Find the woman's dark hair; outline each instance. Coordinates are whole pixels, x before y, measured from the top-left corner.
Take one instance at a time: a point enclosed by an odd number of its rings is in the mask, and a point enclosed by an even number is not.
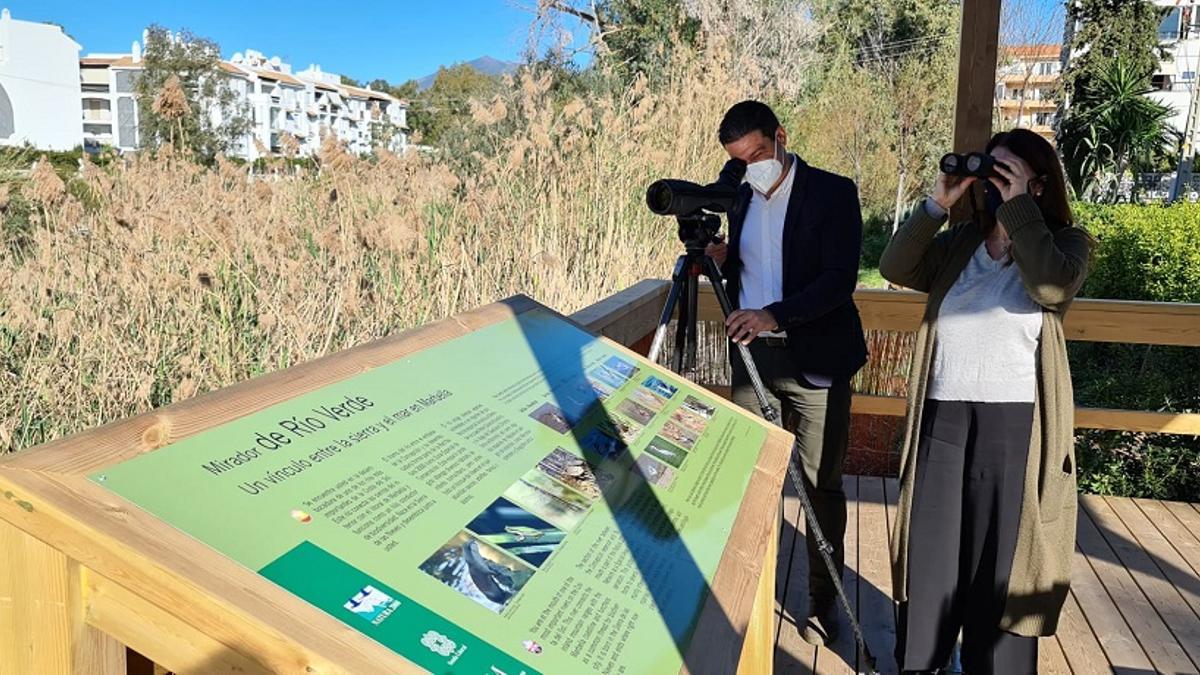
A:
[[[720,124],[718,132],[719,142],[724,145],[734,142],[755,130],[761,131],[768,139],[773,139],[780,124],[777,117],[770,107],[761,102],[753,100],[747,100],[738,103],[731,107],[725,114]]]
[[[1047,225],[1052,231],[1075,224],[1069,204],[1063,167],[1055,149],[1045,138],[1027,129],[1014,129],[995,134],[986,146],[986,152],[990,154],[996,147],[1004,147],[1025,161],[1043,182],[1043,191],[1040,197],[1034,197],[1046,218]]]

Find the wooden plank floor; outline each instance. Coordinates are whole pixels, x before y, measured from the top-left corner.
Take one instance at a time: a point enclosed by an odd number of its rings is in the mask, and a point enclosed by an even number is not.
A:
[[[1038,672],[1052,674],[1087,674],[1200,673],[1200,505],[1088,495],[1081,497],[1072,590],[1065,606],[1057,637],[1041,639]],[[889,565],[889,533],[894,523],[898,488],[895,479],[848,476],[844,482],[848,500],[845,584],[881,673],[898,673],[893,654],[896,634]],[[806,616],[807,588],[806,526],[795,491],[787,484],[782,504],[783,518],[777,577],[777,625],[775,667],[776,673],[863,673],[864,663],[856,651],[848,624],[843,623],[842,637],[828,648],[816,648],[801,640],[796,626]]]

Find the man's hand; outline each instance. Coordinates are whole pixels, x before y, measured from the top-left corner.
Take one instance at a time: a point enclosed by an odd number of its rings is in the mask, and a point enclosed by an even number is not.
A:
[[[723,235],[717,235],[715,242],[706,245],[705,254],[714,260],[718,267],[723,267],[727,257],[728,247],[724,239]]]
[[[735,311],[726,319],[727,335],[734,341],[747,346],[760,332],[777,330],[779,326],[775,318],[769,311],[762,309],[743,309]]]

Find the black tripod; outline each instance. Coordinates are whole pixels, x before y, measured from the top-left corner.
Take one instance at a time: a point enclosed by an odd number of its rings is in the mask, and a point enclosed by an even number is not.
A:
[[[698,338],[697,328],[699,283],[701,275],[706,276],[714,290],[723,314],[727,318],[734,310],[724,288],[720,271],[714,260],[705,254],[706,245],[714,240],[720,226],[720,219],[716,214],[697,213],[677,217],[679,237],[686,250],[677,260],[672,277],[672,283],[648,355],[650,361],[657,362],[669,323],[679,304],[672,369],[681,374],[695,370]],[[797,448],[795,444],[788,465],[788,474],[799,496],[809,529],[828,569],[842,607],[849,621],[868,673],[877,675],[876,661],[869,649],[841,582],[841,577],[831,556],[834,549],[824,536],[815,516],[802,476],[796,466]],[[745,366],[760,406],[762,417],[772,423],[781,424],[780,416],[768,399],[766,390],[748,347],[737,341],[736,346]],[[682,305],[678,302],[682,294],[685,300]]]

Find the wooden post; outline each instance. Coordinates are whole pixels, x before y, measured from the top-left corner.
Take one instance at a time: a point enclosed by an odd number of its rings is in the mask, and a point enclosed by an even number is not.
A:
[[[954,151],[960,153],[982,150],[991,135],[992,117],[997,64],[1001,0],[963,0],[962,5],[953,144]],[[964,200],[955,205],[952,214],[954,222],[969,217],[971,208]]]
[[[762,571],[756,592],[754,605],[745,637],[737,675],[768,675],[774,671],[775,630],[776,624],[775,603],[776,569],[778,553],[781,509],[776,508],[777,514],[771,537],[769,538]]]
[[[126,651],[123,645],[85,622],[84,568],[62,553],[0,519],[0,628],[0,675],[24,675],[30,673],[56,673],[86,675],[123,675],[126,671]]]

